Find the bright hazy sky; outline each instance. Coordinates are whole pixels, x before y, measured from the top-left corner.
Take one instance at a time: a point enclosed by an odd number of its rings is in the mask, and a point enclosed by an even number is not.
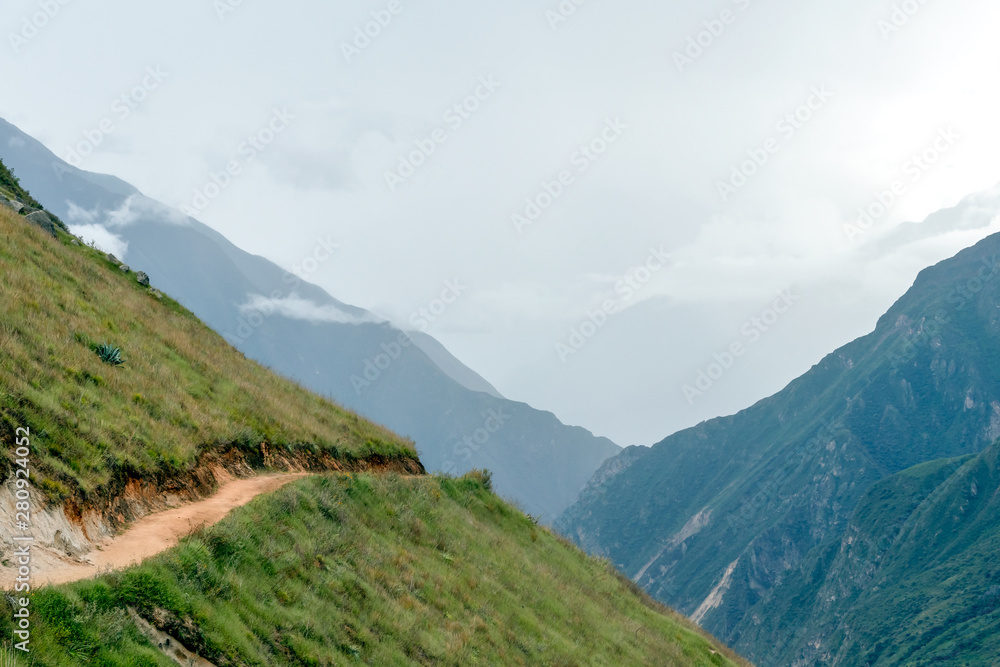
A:
[[[240,172],[196,216],[246,249],[291,269],[312,253],[319,237],[339,243],[339,253],[310,277],[337,297],[408,326],[453,281],[461,295],[426,329],[504,393],[625,444],[651,444],[683,426],[740,409],[784,386],[834,348],[871,330],[877,318],[912,283],[917,271],[1000,229],[992,216],[934,228],[907,245],[877,243],[901,221],[916,221],[1000,182],[998,3],[983,0],[846,0],[836,3],[749,0],[682,3],[660,0],[502,2],[197,0],[151,3],[90,0],[6,0],[2,17],[0,114],[65,158],[89,135],[101,140],[80,166],[119,176],[167,204],[187,207],[233,161]],[[737,342],[743,351],[703,395],[686,398],[683,390]],[[896,182],[898,193],[863,235],[850,238],[843,228]],[[385,177],[421,145],[430,155],[404,179]],[[572,355],[571,330],[588,321],[588,311],[601,324]],[[530,225],[511,218],[534,213],[526,198],[546,206]],[[344,49],[375,19],[370,42]],[[560,6],[576,9],[565,21],[552,19]],[[744,165],[751,176],[731,181],[733,169]],[[719,182],[739,185],[721,195]]]

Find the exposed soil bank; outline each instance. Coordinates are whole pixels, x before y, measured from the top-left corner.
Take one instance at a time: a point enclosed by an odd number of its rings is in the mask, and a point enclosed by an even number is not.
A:
[[[284,473],[226,481],[213,496],[169,510],[150,514],[137,521],[123,533],[101,543],[84,558],[65,557],[49,549],[44,567],[40,564],[33,567],[32,584],[37,585],[62,584],[92,577],[102,572],[127,567],[156,555],[176,545],[182,537],[199,528],[212,525],[223,519],[232,510],[246,504],[259,495],[271,492],[290,482],[308,475],[310,473]],[[11,589],[14,584],[14,572],[0,569],[0,589]]]
[[[206,453],[190,471],[141,475],[119,470],[107,487],[87,498],[71,498],[59,506],[46,505],[42,494],[31,492],[32,585],[64,583],[94,576],[104,569],[123,567],[170,548],[184,535],[201,526],[220,521],[230,510],[306,474],[334,471],[426,474],[422,464],[414,457],[389,458],[377,456],[361,459],[340,460],[328,454],[307,451],[271,453],[265,443],[258,450],[234,447],[223,453]],[[0,533],[0,589],[11,590],[16,575],[13,559],[13,536],[6,530]],[[16,518],[13,478],[0,488],[0,526],[12,526]]]

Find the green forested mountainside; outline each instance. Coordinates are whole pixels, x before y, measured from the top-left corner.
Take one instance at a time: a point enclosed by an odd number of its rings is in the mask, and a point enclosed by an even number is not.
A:
[[[862,499],[839,544],[830,544],[821,556],[829,559],[818,582],[814,581],[822,564],[809,559],[789,575],[789,589],[798,594],[784,596],[780,612],[760,622],[760,636],[780,636],[784,639],[760,655],[760,664],[833,665],[996,665],[1000,657],[1000,441],[979,455],[931,462],[900,472],[874,485]]]
[[[556,523],[557,528],[592,552],[607,556],[654,596],[688,614],[753,660],[782,643],[788,629],[761,620],[779,618],[790,597],[814,598],[859,501],[874,483],[920,463],[982,452],[1000,436],[1000,237],[992,236],[953,258],[921,272],[912,288],[880,319],[874,332],[837,350],[779,393],[734,416],[712,420],[675,434],[648,450],[628,451],[608,464],[575,504]],[[789,575],[807,564],[814,568],[807,583]]]
[[[136,568],[72,585],[47,589],[36,595],[35,657],[45,665],[173,665],[172,661],[143,639],[128,615],[128,606],[216,665],[627,665],[704,666],[747,665],[682,618],[641,596],[604,561],[590,558],[493,494],[486,476],[473,474],[460,478],[342,475],[304,479],[236,511],[220,524],[185,539],[180,546]],[[0,636],[10,635],[9,620],[0,620]]]

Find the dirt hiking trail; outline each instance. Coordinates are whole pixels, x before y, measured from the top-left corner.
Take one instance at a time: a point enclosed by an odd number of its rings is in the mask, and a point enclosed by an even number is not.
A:
[[[104,572],[130,566],[160,553],[178,544],[181,538],[200,528],[218,523],[232,510],[247,504],[257,496],[274,491],[291,482],[310,475],[307,473],[288,473],[227,480],[212,497],[143,517],[118,536],[101,543],[82,559],[74,559],[49,553],[33,559],[32,586],[69,583],[93,577]],[[0,589],[11,590],[14,586],[13,574],[5,571],[0,574]]]

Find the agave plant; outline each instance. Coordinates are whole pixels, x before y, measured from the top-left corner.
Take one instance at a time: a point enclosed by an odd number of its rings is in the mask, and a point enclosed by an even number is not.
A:
[[[114,366],[118,366],[125,363],[121,356],[121,349],[113,346],[108,343],[103,343],[95,349],[96,354],[106,363]]]

